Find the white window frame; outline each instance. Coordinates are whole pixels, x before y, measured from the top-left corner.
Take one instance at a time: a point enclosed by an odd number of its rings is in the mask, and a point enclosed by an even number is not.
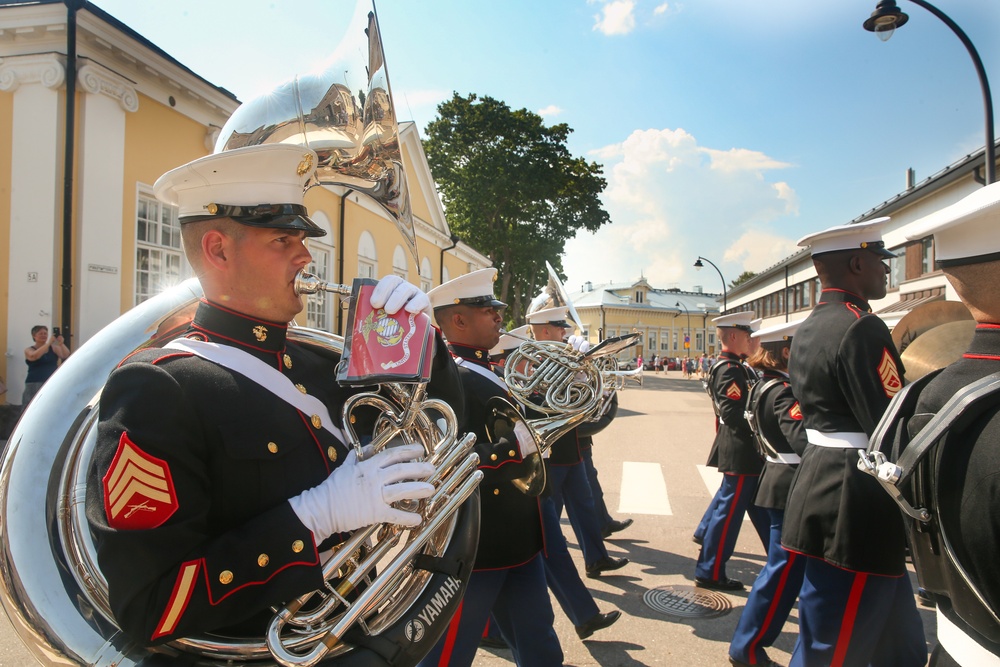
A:
[[[425,256],[421,261],[420,268],[420,287],[425,292],[429,291],[433,285],[433,277],[431,263],[428,257]]]
[[[378,278],[378,264],[377,253],[374,238],[367,230],[361,233],[358,244],[358,269],[357,276],[363,278]]]
[[[136,248],[133,293],[133,304],[137,305],[178,284],[194,274],[184,254],[177,207],[159,202],[149,190],[143,189],[137,192],[135,223]]]
[[[308,295],[306,301],[306,326],[326,331],[333,331],[333,294],[324,290],[317,293]],[[333,247],[313,239],[309,244],[309,249],[313,258],[306,270],[321,280],[328,282],[332,280],[333,270]]]
[[[406,280],[409,280],[409,272],[407,254],[401,245],[397,245],[393,252],[392,269],[392,273]]]

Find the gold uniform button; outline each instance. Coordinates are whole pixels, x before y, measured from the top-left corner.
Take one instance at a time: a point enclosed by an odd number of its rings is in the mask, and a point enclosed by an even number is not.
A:
[[[499,488],[495,488],[493,492],[493,493],[495,496],[500,494]]]
[[[514,457],[516,454],[515,450],[511,449],[508,453],[510,457]]]
[[[273,454],[278,452],[278,445],[274,442],[268,442],[267,447],[268,451]]]
[[[269,563],[269,558],[267,554],[260,554],[257,561],[259,566],[263,568]]]
[[[301,384],[296,384],[295,387],[303,394],[307,394],[307,389]]]
[[[494,461],[498,458],[496,454],[492,454],[490,458]]]
[[[322,426],[322,421],[319,415],[311,415],[311,422],[315,429],[320,429]]]
[[[292,360],[290,356],[288,354],[284,354],[283,359],[284,364],[286,368],[291,368],[293,364],[292,365]]]
[[[229,585],[233,580],[234,576],[232,572],[228,570],[225,570],[220,573],[219,580],[223,585]]]
[[[292,544],[292,550],[295,554],[301,552],[304,548],[304,542],[301,540],[295,540]]]
[[[330,446],[327,451],[328,457],[331,462],[336,462],[338,456],[336,448],[334,446]]]

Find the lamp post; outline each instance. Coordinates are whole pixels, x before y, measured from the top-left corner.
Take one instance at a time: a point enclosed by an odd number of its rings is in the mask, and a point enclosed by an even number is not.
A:
[[[961,28],[943,12],[924,0],[910,0],[933,14],[947,25],[959,38],[971,56],[978,75],[984,100],[985,118],[985,169],[984,176],[985,186],[995,181],[995,147],[992,100],[987,76],[979,55],[971,41]],[[863,24],[864,29],[874,33],[883,41],[887,41],[898,27],[903,26],[910,18],[897,7],[895,0],[879,0],[875,10]]]
[[[707,262],[716,270],[722,282],[723,292],[723,315],[727,309],[727,299],[726,282],[719,268],[712,262],[706,258],[699,256],[693,266],[699,271],[704,266],[701,261]]]
[[[675,307],[683,309],[687,315],[687,320],[688,324],[686,337],[689,337],[691,333],[691,328],[690,311],[678,301],[675,305]],[[690,358],[690,342],[689,340],[684,342],[686,343],[687,357]]]

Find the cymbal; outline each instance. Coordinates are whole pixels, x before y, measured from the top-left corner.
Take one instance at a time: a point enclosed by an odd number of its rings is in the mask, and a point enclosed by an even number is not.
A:
[[[944,323],[924,332],[912,341],[901,355],[905,370],[905,381],[912,382],[932,371],[957,361],[968,348],[975,330],[976,322],[970,319]]]
[[[958,301],[946,301],[942,300],[923,304],[914,308],[902,318],[898,322],[892,330],[892,337],[897,349],[901,354],[911,342],[923,333],[944,323],[973,319],[966,306]]]

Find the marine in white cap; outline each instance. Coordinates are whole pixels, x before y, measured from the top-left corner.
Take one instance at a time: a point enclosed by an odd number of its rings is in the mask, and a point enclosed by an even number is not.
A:
[[[726,575],[726,565],[734,550],[744,517],[748,513],[761,540],[766,547],[768,530],[765,513],[751,504],[763,463],[754,446],[751,432],[744,416],[745,407],[750,388],[756,380],[756,376],[742,360],[752,351],[751,340],[752,326],[755,316],[754,311],[743,311],[714,318],[721,349],[718,361],[713,366],[705,383],[717,415],[718,423],[709,463],[716,464],[724,479],[703,518],[704,532],[699,528],[695,535],[702,538],[700,551],[695,570],[695,582],[698,587],[720,590],[743,590],[743,583]]]
[[[817,304],[795,334],[789,364],[790,381],[800,404],[808,442],[790,491],[784,518],[782,544],[788,551],[808,556],[799,603],[800,631],[791,664],[868,664],[884,656],[901,667],[926,664],[926,644],[905,565],[905,537],[899,511],[875,480],[857,471],[858,449],[864,449],[890,399],[902,386],[903,366],[885,323],[870,311],[869,301],[885,297],[888,267],[883,260],[893,255],[885,249],[881,234],[887,218],[836,227],[804,237],[798,244],[809,247],[823,289]]]
[[[908,484],[902,491],[912,506],[926,507],[932,518],[925,523],[903,516],[911,525],[911,552],[920,585],[936,598],[938,665],[1000,665],[1000,582],[995,573],[1000,558],[1000,447],[1000,396],[995,392],[974,406],[953,411],[944,407],[954,397],[972,392],[974,385],[1000,373],[1000,241],[1000,183],[993,183],[907,227],[907,240],[918,241],[933,235],[936,261],[976,320],[976,328],[970,346],[959,360],[932,376],[919,380],[902,399],[898,412],[893,405],[886,418],[896,417],[888,432],[905,431],[906,454],[922,432],[941,428],[945,434],[926,452],[917,474],[927,492],[917,500]],[[893,442],[882,443],[879,449],[894,459]]]
[[[339,543],[348,531],[383,522],[416,526],[421,516],[392,506],[396,500],[426,498],[435,488],[424,481],[434,470],[431,464],[414,460],[424,455],[421,445],[393,447],[359,462],[340,429],[340,408],[348,392],[335,384],[337,361],[286,338],[288,323],[303,307],[294,287],[295,276],[312,261],[305,238],[322,234],[303,207],[303,190],[317,161],[315,153],[294,145],[248,147],[202,158],[164,174],[153,187],[160,200],[179,207],[184,249],[205,293],[184,336],[164,347],[141,350],[112,372],[103,392],[95,455],[88,482],[88,517],[109,589],[111,612],[126,635],[138,644],[158,644],[209,631],[262,637],[274,607],[323,586],[321,552]],[[371,305],[389,310],[423,311],[429,301],[417,288],[398,279],[378,283]],[[446,351],[435,356],[430,392],[441,396],[442,382],[451,401],[462,401],[456,371]]]
[[[777,638],[798,596],[806,559],[781,548],[780,538],[789,487],[806,444],[801,412],[788,379],[787,364],[794,335],[802,320],[767,327],[754,332],[752,338],[761,342],[758,348],[746,362],[760,374],[760,380],[751,388],[747,406],[748,419],[759,451],[766,461],[757,489],[753,504],[767,512],[770,522],[770,539],[767,546],[767,561],[754,583],[739,620],[729,647],[730,663],[737,666],[773,664],[765,651]]]

